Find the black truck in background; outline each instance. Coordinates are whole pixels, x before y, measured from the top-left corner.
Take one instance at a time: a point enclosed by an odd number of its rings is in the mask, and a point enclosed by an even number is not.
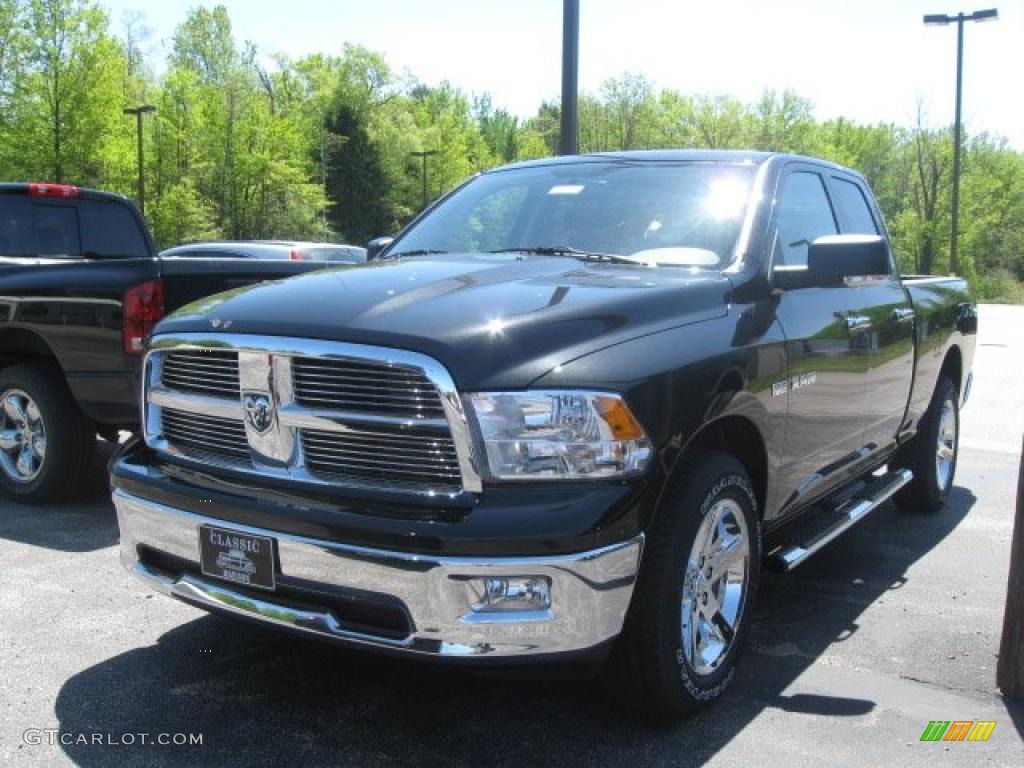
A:
[[[21,502],[44,502],[75,493],[89,467],[97,433],[113,440],[119,430],[136,430],[139,420],[139,374],[144,339],[156,322],[168,312],[196,299],[261,281],[286,277],[326,266],[321,262],[158,258],[152,237],[134,205],[123,196],[64,185],[40,183],[1,183],[0,188],[0,489]]]
[[[196,606],[363,648],[477,664],[579,659],[602,663],[613,692],[662,714],[679,714],[717,698],[729,683],[752,618],[762,564],[792,570],[890,498],[919,511],[938,511],[954,483],[960,409],[969,394],[977,319],[962,278],[900,277],[873,194],[859,173],[812,158],[751,152],[665,151],[553,158],[487,171],[441,200],[386,246],[374,264],[247,288],[163,319],[151,336],[143,376],[144,438],[126,446],[111,468],[123,563],[154,589]]]

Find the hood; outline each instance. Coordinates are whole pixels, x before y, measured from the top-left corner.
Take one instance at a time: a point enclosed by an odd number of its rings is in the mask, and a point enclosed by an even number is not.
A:
[[[461,389],[522,388],[558,365],[634,337],[724,315],[731,283],[719,274],[679,268],[657,268],[600,262],[585,262],[571,257],[527,256],[512,254],[453,254],[401,260],[322,270],[291,279],[238,289],[189,304],[159,324],[156,333],[181,332],[251,334],[343,341],[404,349],[428,354],[446,366]]]

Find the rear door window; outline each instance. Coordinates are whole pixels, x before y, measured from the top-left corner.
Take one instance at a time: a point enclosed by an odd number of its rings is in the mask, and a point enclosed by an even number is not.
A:
[[[832,185],[838,209],[844,224],[844,233],[852,234],[873,235],[880,234],[864,194],[860,187],[853,182],[837,177],[832,177]]]

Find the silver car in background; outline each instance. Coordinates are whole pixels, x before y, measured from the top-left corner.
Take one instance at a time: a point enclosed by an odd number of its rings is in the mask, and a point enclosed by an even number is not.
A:
[[[160,258],[243,259],[307,261],[353,263],[365,263],[367,259],[366,249],[358,246],[343,244],[291,241],[259,240],[257,241],[218,241],[200,242],[176,246],[161,252]]]

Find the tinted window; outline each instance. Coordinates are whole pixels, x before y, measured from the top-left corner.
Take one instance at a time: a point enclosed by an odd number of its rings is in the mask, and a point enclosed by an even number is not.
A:
[[[30,257],[102,258],[145,257],[150,256],[149,245],[138,222],[126,206],[94,200],[81,200],[71,203],[55,203],[33,199],[20,195],[0,195],[0,255]]]
[[[805,172],[795,172],[785,179],[776,216],[777,237],[773,259],[774,265],[806,266],[808,245],[820,236],[838,234],[835,218],[827,196],[822,178],[817,173]]]
[[[81,251],[79,236],[79,222],[75,208],[69,206],[36,205],[32,207],[32,226],[27,244],[30,246],[29,251],[41,256],[61,256],[74,257],[80,255]]]
[[[150,256],[149,247],[139,223],[129,208],[120,204],[94,200],[81,200],[78,204],[82,238],[82,253],[91,258],[146,258]]]
[[[0,256],[20,256],[31,255],[24,247],[24,241],[29,237],[31,226],[31,211],[28,199],[20,196],[8,195],[0,195]]]
[[[7,195],[0,195],[0,256],[8,256],[12,257],[36,255],[36,249],[30,247],[32,238],[32,213],[28,199]]]
[[[0,196],[0,255],[19,257],[47,256],[52,257],[74,257],[80,253],[78,222],[75,208],[71,206],[44,205],[36,204],[25,197]]]
[[[875,235],[879,234],[878,230],[866,199],[860,187],[849,181],[833,176],[833,190],[835,194],[836,202],[844,222],[844,232],[851,234],[858,234]]]

